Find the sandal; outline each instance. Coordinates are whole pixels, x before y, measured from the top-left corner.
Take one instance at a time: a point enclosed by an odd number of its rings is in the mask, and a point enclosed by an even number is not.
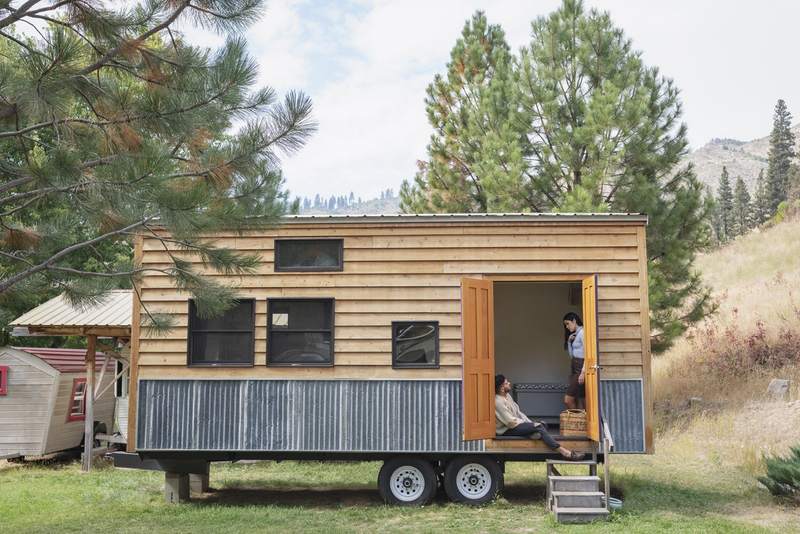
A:
[[[567,460],[574,461],[579,461],[583,460],[586,456],[586,454],[581,452],[578,452],[573,450],[572,452],[571,450],[569,455],[565,457]]]

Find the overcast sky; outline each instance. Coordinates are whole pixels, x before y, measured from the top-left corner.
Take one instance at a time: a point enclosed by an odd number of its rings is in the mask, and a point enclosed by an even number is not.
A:
[[[397,191],[403,179],[414,177],[417,159],[423,159],[431,131],[424,110],[424,90],[435,74],[443,71],[466,19],[477,9],[484,9],[490,22],[501,24],[514,51],[529,42],[530,21],[559,7],[557,0],[533,0],[480,2],[451,0],[350,2],[270,0],[264,17],[246,33],[250,50],[261,65],[261,82],[282,92],[296,88],[312,96],[319,131],[302,151],[282,163],[291,194],[310,196],[353,192],[367,200],[388,187]],[[609,11],[650,65],[659,67],[681,90],[691,146],[697,148],[716,136],[748,140],[769,134],[773,107],[778,98],[785,98],[797,121],[800,117],[799,1],[780,2],[684,0],[645,2],[630,0],[587,1],[587,5]],[[220,42],[215,36],[184,28],[192,41],[212,46]]]

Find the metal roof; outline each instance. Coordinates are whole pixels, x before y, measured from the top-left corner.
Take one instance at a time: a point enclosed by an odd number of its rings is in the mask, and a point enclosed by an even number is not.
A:
[[[526,222],[537,221],[550,222],[554,221],[565,222],[632,222],[647,223],[648,219],[647,215],[640,213],[432,213],[428,214],[356,214],[334,215],[285,215],[280,221],[285,224],[310,223],[358,223],[363,222],[376,223],[437,222],[435,223],[462,222]]]
[[[61,295],[49,300],[24,314],[10,323],[10,326],[35,328],[40,327],[107,327],[130,328],[131,324],[132,300],[132,290],[111,290],[101,303],[81,308],[73,306]]]
[[[86,368],[85,359],[86,349],[43,348],[39,347],[11,347],[13,348],[33,355],[39,358],[60,372],[65,373],[85,372]],[[103,362],[102,360],[96,360],[96,370],[101,370]],[[105,354],[101,352],[97,352],[95,357],[102,358]]]

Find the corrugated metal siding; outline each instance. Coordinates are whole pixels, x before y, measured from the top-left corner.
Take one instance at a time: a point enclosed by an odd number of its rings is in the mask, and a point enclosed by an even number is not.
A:
[[[630,380],[601,380],[601,404],[603,415],[608,423],[614,444],[614,452],[641,453],[645,451],[643,402],[642,380],[636,379]]]
[[[440,452],[483,451],[483,441],[462,442],[461,381],[337,380],[141,380],[139,386],[137,450],[214,450],[237,451]]]

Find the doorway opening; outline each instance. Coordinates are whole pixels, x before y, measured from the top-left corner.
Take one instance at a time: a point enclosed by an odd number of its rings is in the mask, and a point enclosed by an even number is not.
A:
[[[565,347],[564,328],[562,319],[566,313],[573,312],[583,317],[583,300],[582,285],[580,281],[541,282],[537,281],[494,281],[494,344],[496,373],[503,373],[512,383],[514,388],[512,393],[521,410],[533,420],[545,420],[552,434],[559,434],[559,415],[565,409],[564,398],[569,383],[571,360]]]

